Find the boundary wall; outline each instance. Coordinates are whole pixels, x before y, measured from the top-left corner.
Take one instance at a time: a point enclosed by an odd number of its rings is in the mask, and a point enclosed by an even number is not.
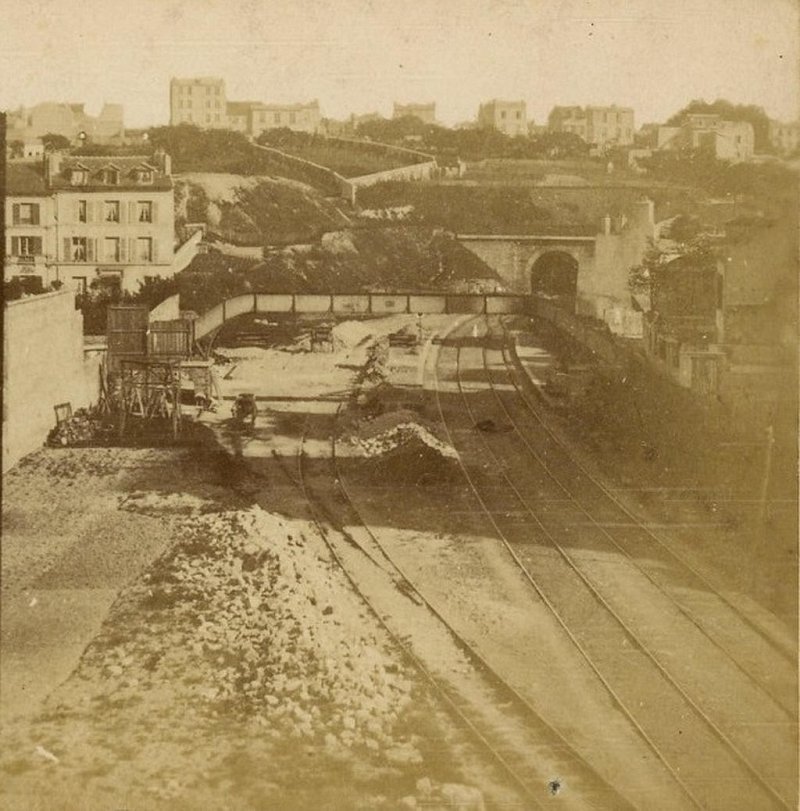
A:
[[[6,472],[24,456],[40,447],[55,424],[55,405],[67,402],[71,403],[73,411],[96,403],[99,397],[101,356],[95,353],[84,356],[83,316],[75,307],[75,293],[69,290],[53,292],[4,303],[3,366],[3,441],[2,472]]]

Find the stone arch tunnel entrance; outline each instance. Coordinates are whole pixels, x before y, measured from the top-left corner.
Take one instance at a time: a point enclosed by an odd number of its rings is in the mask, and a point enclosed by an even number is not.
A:
[[[530,271],[531,293],[535,295],[541,295],[558,300],[564,304],[570,306],[574,304],[577,293],[578,269],[578,261],[570,254],[564,251],[547,251],[534,261]]]

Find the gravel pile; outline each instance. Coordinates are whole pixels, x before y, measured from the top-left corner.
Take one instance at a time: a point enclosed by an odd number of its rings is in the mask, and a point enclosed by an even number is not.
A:
[[[459,454],[450,446],[442,442],[423,426],[415,422],[403,422],[384,432],[367,438],[358,439],[358,443],[366,456],[373,457],[388,453],[411,443],[421,443],[444,458],[457,459]]]
[[[343,599],[340,579],[305,541],[305,535],[314,530],[304,521],[285,519],[257,508],[198,516],[185,524],[185,539],[172,554],[141,581],[138,597],[146,608],[159,614],[170,631],[172,646],[189,650],[195,663],[197,711],[216,716],[240,715],[263,726],[265,733],[276,740],[299,739],[337,753],[343,748],[360,749],[391,765],[413,765],[422,762],[415,736],[397,734],[395,723],[411,702],[412,685],[372,629],[355,598]],[[150,634],[105,653],[102,664],[111,687],[116,679],[122,690],[158,676],[140,668],[165,646],[158,634]],[[164,667],[163,678],[172,678],[169,668]]]

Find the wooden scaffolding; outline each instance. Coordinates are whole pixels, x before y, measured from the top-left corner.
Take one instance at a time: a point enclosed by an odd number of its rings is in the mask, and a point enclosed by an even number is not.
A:
[[[180,431],[181,419],[180,392],[181,376],[179,363],[162,361],[125,359],[120,361],[119,416],[119,439],[124,439],[134,421],[143,425],[145,432],[156,433],[165,423],[169,424],[173,439],[177,439]]]

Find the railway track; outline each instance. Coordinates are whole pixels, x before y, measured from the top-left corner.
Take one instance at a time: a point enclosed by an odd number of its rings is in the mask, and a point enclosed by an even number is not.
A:
[[[602,778],[572,748],[565,739],[541,718],[519,693],[506,683],[415,587],[360,516],[344,485],[337,462],[335,416],[332,421],[330,456],[325,460],[314,460],[317,470],[309,470],[309,459],[304,451],[306,432],[302,435],[297,455],[298,467],[296,476],[286,475],[300,488],[319,533],[348,580],[396,646],[462,726],[508,778],[528,808],[542,808],[559,792],[559,802],[571,808],[602,809],[625,809],[634,807]],[[409,616],[416,613],[415,622],[439,627],[438,645],[448,645],[469,664],[470,673],[455,680],[436,667],[429,666],[415,649],[415,635],[408,632]],[[383,577],[359,577],[353,574],[354,553],[366,567],[382,572]],[[395,598],[387,604],[385,596],[393,592]],[[397,616],[397,606],[402,603],[402,618]]]
[[[543,464],[546,454],[556,452],[572,470],[566,480],[554,476],[553,479],[568,498],[572,499],[576,491],[591,495],[591,502],[602,501],[606,503],[600,519],[628,531],[624,524],[630,524],[630,534],[639,536],[635,549],[682,575],[684,588],[711,594],[727,616],[723,619],[735,618],[762,642],[755,658],[742,667],[764,686],[774,681],[772,669],[776,654],[790,670],[788,694],[782,697],[774,696],[784,709],[796,718],[797,708],[796,680],[793,673],[797,657],[796,641],[787,634],[779,634],[767,628],[738,607],[731,598],[715,586],[695,567],[673,550],[667,542],[638,516],[595,475],[580,462],[542,417],[531,396],[533,387],[518,358],[510,351],[507,331],[503,327],[502,358],[509,380],[518,394],[516,405],[521,405],[535,422],[538,429],[539,443],[533,451]],[[682,602],[682,609],[696,620],[696,611]],[[727,640],[720,646],[730,645],[733,640]],[[767,663],[759,670],[757,665],[763,662]]]
[[[505,471],[503,463],[484,434],[477,438],[474,426],[478,422],[462,382],[460,369],[461,347],[455,347],[456,382],[467,424],[456,430],[444,415],[438,381],[434,385],[441,419],[454,447],[470,447],[480,458],[477,441],[492,455],[508,489],[516,496],[522,511],[493,510],[481,493],[492,490],[480,471],[461,463],[476,497],[511,556],[627,718],[684,791],[687,800],[698,807],[741,808],[789,808],[793,785],[784,758],[775,769],[763,757],[757,767],[751,762],[755,751],[742,752],[742,741],[759,741],[759,735],[738,734],[736,741],[673,677],[670,668],[648,646],[641,636],[606,598],[608,583],[601,589],[588,572],[603,565],[598,556],[606,551],[590,543],[595,562],[587,561],[580,547],[588,542],[585,529],[562,543],[556,535],[565,536],[576,528],[575,514],[563,516],[565,505],[574,511],[574,498],[564,489],[556,507],[563,515],[541,520],[542,500],[534,507]],[[502,400],[494,382],[488,387],[517,435],[507,447],[507,458],[514,458],[525,439]],[[544,545],[555,551],[555,555],[532,554],[532,539],[537,551]],[[541,459],[540,485],[551,476]],[[679,719],[681,728],[676,736],[669,719]],[[592,616],[591,634],[584,629],[586,616]],[[768,759],[775,749],[768,746],[763,754]],[[557,499],[546,499],[551,509]],[[454,442],[454,433],[462,442]]]

